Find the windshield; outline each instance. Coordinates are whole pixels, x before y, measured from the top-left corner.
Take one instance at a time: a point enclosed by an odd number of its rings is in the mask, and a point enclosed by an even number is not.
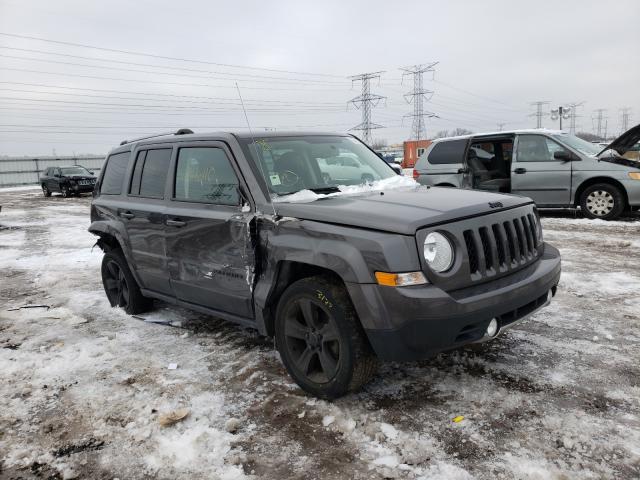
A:
[[[576,150],[585,155],[592,156],[596,156],[602,150],[601,146],[591,143],[573,135],[560,134],[558,135],[553,135],[554,138]]]
[[[75,166],[73,167],[63,167],[62,166],[61,171],[63,175],[91,175],[91,173],[83,167]]]
[[[257,138],[240,140],[245,155],[253,160],[258,168],[259,174],[264,176],[269,192],[279,196],[292,194],[306,189],[316,193],[339,192],[338,186],[345,186],[369,184],[397,176],[396,172],[378,156],[359,141],[351,137],[311,135],[309,136]]]

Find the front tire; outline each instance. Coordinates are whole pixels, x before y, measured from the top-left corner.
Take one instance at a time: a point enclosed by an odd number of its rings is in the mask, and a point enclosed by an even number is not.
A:
[[[64,198],[67,198],[71,196],[71,193],[68,188],[69,187],[63,186],[61,188],[61,193]]]
[[[623,194],[618,187],[608,183],[601,183],[592,185],[586,188],[581,196],[580,203],[581,209],[584,215],[589,218],[594,219],[612,220],[618,218],[624,210],[625,206],[625,199]]]
[[[142,313],[149,310],[152,306],[152,300],[143,296],[137,283],[132,274],[121,250],[112,250],[105,253],[102,263],[101,270],[104,290],[112,307],[121,307],[130,315]]]
[[[349,392],[356,391],[369,381],[377,370],[377,360],[366,338],[344,286],[337,280],[329,276],[316,276],[299,280],[288,287],[279,301],[276,313],[276,345],[286,369],[297,384],[305,391],[320,398],[335,399]]]

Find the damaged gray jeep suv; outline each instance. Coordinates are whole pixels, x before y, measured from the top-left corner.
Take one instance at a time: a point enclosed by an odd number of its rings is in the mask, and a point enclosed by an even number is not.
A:
[[[198,134],[182,130],[172,134],[125,142],[110,152],[95,189],[89,230],[99,237],[98,244],[104,251],[102,279],[109,302],[133,315],[150,308],[154,298],[258,329],[261,334],[273,336],[282,361],[293,379],[306,391],[323,398],[335,398],[362,386],[373,376],[378,361],[408,361],[429,357],[441,351],[490,339],[550,302],[561,276],[559,251],[544,242],[537,212],[531,199],[494,193],[421,186],[412,179],[399,175],[360,140],[345,134],[268,133],[257,136],[230,133]]]

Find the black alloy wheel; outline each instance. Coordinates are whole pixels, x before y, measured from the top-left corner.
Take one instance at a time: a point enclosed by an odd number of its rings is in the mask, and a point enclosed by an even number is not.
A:
[[[114,249],[106,252],[103,258],[101,270],[103,286],[111,307],[121,307],[129,314],[135,314],[142,313],[149,310],[153,304],[152,299],[143,296],[139,287],[129,268],[128,264],[121,250],[119,249]]]
[[[341,350],[339,334],[334,319],[327,309],[319,300],[305,296],[301,296],[289,303],[288,307],[284,313],[284,332],[286,347],[293,361],[294,366],[300,374],[319,384],[327,383],[333,379],[337,372]]]
[[[124,308],[126,310],[130,300],[130,290],[124,273],[122,269],[115,260],[106,261],[105,270],[103,276],[104,287],[111,306],[116,306]]]
[[[356,391],[372,378],[377,368],[377,358],[373,352],[344,285],[340,279],[331,275],[320,275],[301,279],[291,284],[280,297],[276,311],[275,326],[276,345],[283,363],[290,375],[303,390],[320,398],[335,399],[349,392]]]

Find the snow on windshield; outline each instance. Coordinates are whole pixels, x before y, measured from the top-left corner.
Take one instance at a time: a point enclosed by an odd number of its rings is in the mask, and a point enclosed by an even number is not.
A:
[[[413,178],[397,175],[370,183],[358,185],[341,185],[336,187],[340,191],[324,194],[319,194],[307,189],[301,190],[295,193],[281,196],[273,195],[271,200],[275,203],[280,203],[284,202],[291,203],[309,203],[322,198],[341,196],[359,195],[364,193],[375,192],[386,190],[410,190],[420,186]]]

